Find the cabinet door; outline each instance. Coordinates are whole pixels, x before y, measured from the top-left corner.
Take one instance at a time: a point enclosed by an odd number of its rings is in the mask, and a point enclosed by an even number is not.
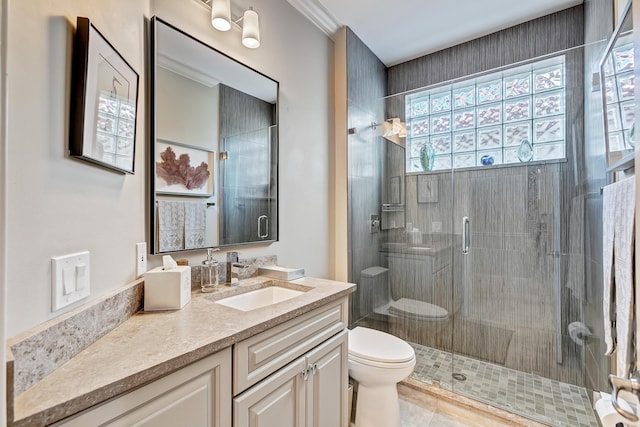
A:
[[[234,398],[234,427],[262,427],[266,426],[289,427],[303,427],[305,420],[305,380],[302,372],[306,367],[306,359],[302,357],[294,361],[253,387]]]
[[[228,427],[231,423],[231,349],[229,348],[192,364],[134,391],[112,400],[100,406],[88,410],[76,417],[69,420],[64,420],[59,424],[66,427],[95,425],[108,426],[137,426],[170,427],[179,426],[202,427]]]
[[[347,390],[348,386],[347,341],[348,335],[346,329],[337,335],[307,354],[307,366],[311,367],[307,383],[307,397],[306,401],[307,427],[348,427],[348,401]]]

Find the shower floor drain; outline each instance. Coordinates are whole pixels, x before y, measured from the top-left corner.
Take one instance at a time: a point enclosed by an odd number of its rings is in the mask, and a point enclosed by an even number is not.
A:
[[[466,375],[465,375],[461,373],[453,373],[452,376],[452,378],[458,381],[466,381],[467,378]]]

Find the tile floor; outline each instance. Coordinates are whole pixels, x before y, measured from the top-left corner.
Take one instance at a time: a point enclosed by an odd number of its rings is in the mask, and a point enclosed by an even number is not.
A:
[[[599,425],[594,415],[586,389],[573,385],[518,371],[489,363],[416,344],[412,344],[416,351],[417,363],[412,378],[427,383],[438,382],[442,389],[449,390],[490,404],[514,413],[557,427],[595,427]],[[411,403],[404,401],[401,406],[406,418],[406,426],[464,426],[468,424],[447,424],[443,421],[434,421],[434,414],[422,414],[421,424],[411,424],[413,419],[412,412],[414,408]],[[467,379],[463,381],[453,379],[454,367],[456,372],[464,375]],[[424,424],[427,418],[432,419],[431,424]]]

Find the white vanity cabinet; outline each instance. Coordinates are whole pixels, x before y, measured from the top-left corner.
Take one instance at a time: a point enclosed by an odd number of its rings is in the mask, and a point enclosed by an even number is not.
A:
[[[99,406],[89,409],[70,419],[59,422],[56,426],[134,426],[173,427],[178,426],[227,427],[231,425],[231,348],[227,348],[131,392],[111,400]]]
[[[255,427],[262,426],[285,427],[347,427],[347,411],[347,331],[345,330],[302,357],[289,364],[258,384],[234,398],[234,427]]]
[[[234,346],[234,427],[348,427],[347,398],[348,377],[347,356],[347,299],[344,298],[247,339]]]

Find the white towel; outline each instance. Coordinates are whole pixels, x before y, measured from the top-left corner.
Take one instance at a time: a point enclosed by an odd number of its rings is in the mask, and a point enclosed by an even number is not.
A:
[[[194,249],[206,247],[206,212],[207,206],[206,202],[185,202],[184,205],[185,214],[184,233],[184,249]]]
[[[634,327],[634,276],[635,200],[635,176],[605,187],[603,194],[603,251],[604,285],[603,304],[605,327],[605,339],[607,346],[606,354],[610,355],[614,349],[617,354],[617,376],[628,378],[634,360],[632,339]],[[612,322],[615,318],[615,344],[613,339]],[[615,298],[615,306],[613,311],[611,302]]]
[[[172,251],[184,249],[184,231],[185,227],[184,202],[158,200],[158,250],[161,252]]]

